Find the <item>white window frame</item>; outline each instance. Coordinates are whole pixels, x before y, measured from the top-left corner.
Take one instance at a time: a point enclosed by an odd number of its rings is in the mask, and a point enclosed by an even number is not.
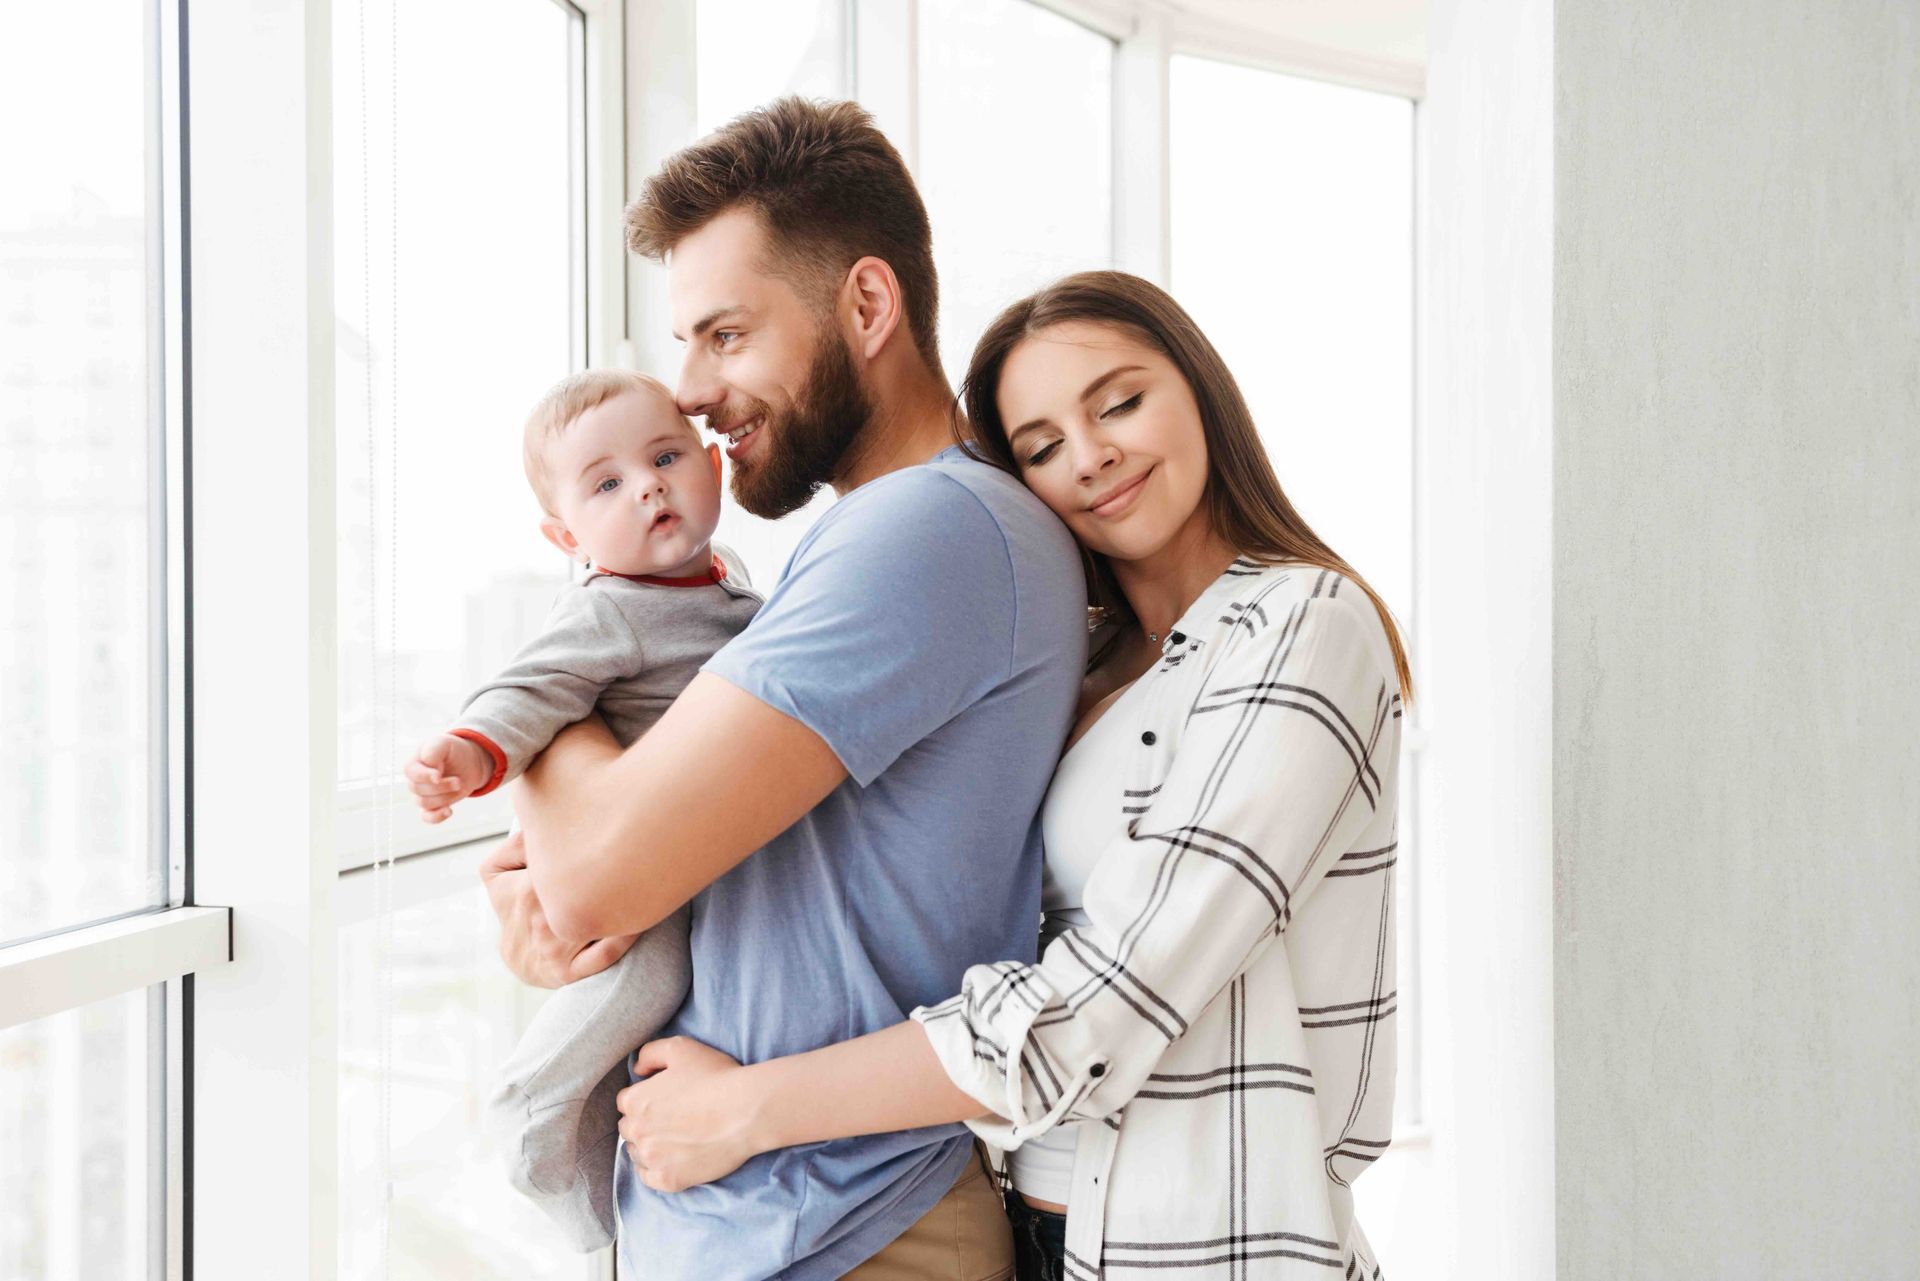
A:
[[[189,600],[187,334],[193,316],[186,272],[189,226],[184,177],[188,137],[183,107],[187,73],[182,36],[184,0],[151,0],[143,6],[144,48],[158,105],[149,132],[149,430],[159,438],[149,479],[149,792],[148,857],[165,869],[166,903],[99,921],[72,924],[0,947],[0,1029],[14,1027],[140,990],[149,992],[147,1056],[155,1071],[150,1114],[138,1120],[150,1134],[159,1129],[163,1137],[148,1173],[148,1275],[183,1277],[190,1252],[184,1228],[190,1166],[190,1073],[182,1071],[191,1037],[191,985],[195,973],[216,973],[231,960],[232,915],[226,907],[196,906],[186,792],[191,773]]]

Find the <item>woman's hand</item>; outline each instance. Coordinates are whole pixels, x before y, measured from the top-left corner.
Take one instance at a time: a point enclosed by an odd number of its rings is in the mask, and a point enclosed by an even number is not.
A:
[[[756,1102],[749,1071],[721,1052],[684,1036],[646,1043],[635,1058],[635,1070],[648,1076],[619,1093],[620,1133],[642,1183],[658,1192],[677,1192],[724,1177],[763,1149],[750,1138]]]

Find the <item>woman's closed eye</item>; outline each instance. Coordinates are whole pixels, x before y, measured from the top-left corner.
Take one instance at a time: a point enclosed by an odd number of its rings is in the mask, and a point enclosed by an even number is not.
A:
[[[1031,467],[1040,465],[1049,459],[1058,449],[1060,442],[1056,440],[1048,443],[1029,455],[1026,460],[1026,466]]]
[[[1144,390],[1104,411],[1100,416],[1103,420],[1109,418],[1123,416],[1131,412],[1139,406],[1144,397]]]

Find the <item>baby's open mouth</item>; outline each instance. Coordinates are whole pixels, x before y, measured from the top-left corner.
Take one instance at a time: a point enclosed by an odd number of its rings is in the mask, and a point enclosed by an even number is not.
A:
[[[659,531],[678,518],[676,514],[670,510],[663,509],[656,514],[650,524],[650,531]]]

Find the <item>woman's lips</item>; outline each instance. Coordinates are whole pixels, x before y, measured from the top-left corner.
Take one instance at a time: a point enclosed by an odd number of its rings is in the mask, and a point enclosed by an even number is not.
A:
[[[1112,518],[1124,513],[1136,502],[1146,480],[1154,469],[1150,467],[1133,479],[1110,491],[1087,509],[1089,513],[1102,518]]]

